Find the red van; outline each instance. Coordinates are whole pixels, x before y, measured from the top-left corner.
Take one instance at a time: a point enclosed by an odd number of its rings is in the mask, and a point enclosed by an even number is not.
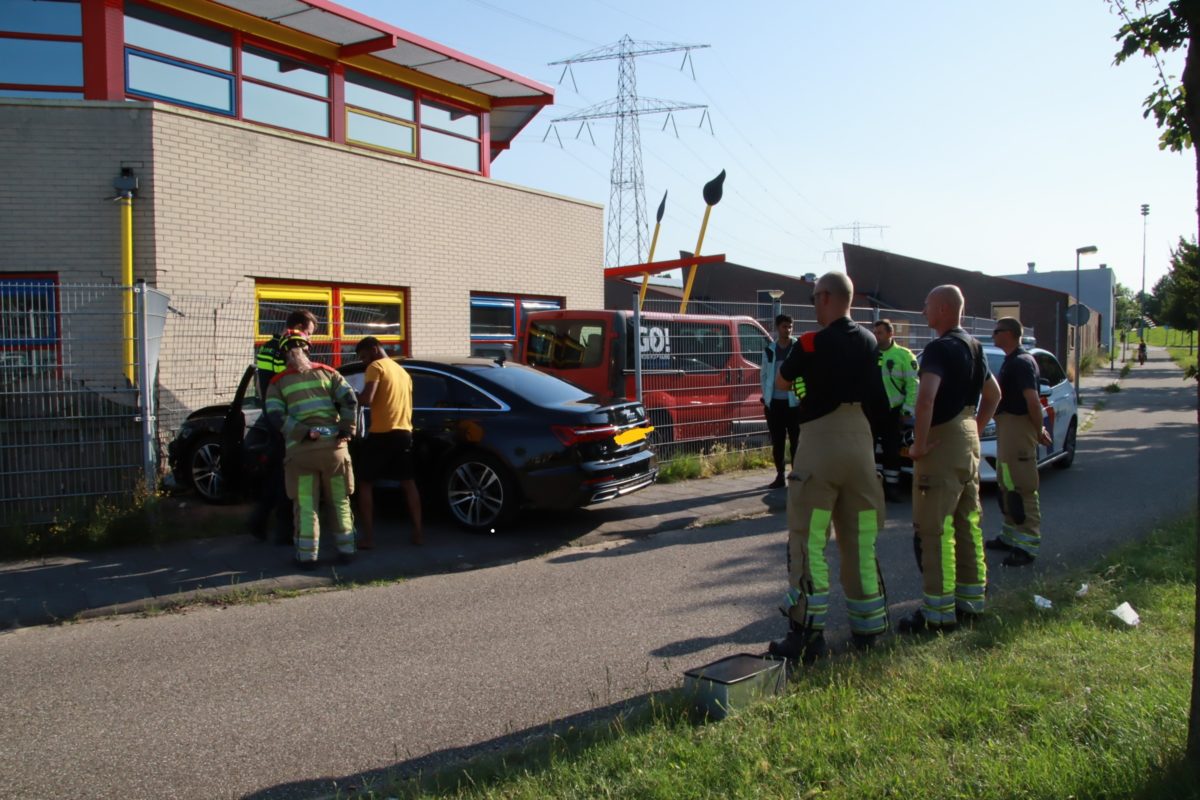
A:
[[[530,313],[524,321],[519,359],[525,363],[604,397],[635,399],[635,352],[642,357],[642,401],[655,428],[654,440],[657,444],[699,442],[765,431],[759,372],[769,334],[755,319],[744,316],[692,315],[649,312],[641,314],[641,330],[635,333],[633,312],[613,310],[561,310]]]

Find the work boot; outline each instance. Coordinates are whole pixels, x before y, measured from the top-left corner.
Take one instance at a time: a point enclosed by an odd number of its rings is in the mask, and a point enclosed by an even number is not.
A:
[[[828,649],[822,632],[809,630],[803,626],[790,621],[788,633],[784,639],[771,642],[768,647],[769,654],[778,657],[807,664],[811,664],[817,660],[828,655]]]
[[[337,561],[340,565],[348,565],[354,562],[355,558],[355,553],[344,553],[338,552]]]
[[[1010,567],[1019,567],[1029,565],[1035,562],[1035,557],[1024,550],[1017,548],[1013,548],[1007,557],[1001,562],[1003,566]]]
[[[925,617],[921,609],[917,609],[911,614],[900,619],[896,628],[898,633],[908,635],[926,633],[935,633],[941,631],[948,632],[955,629],[955,623],[936,625],[930,623]]]
[[[985,542],[985,549],[991,550],[1008,551],[1014,550],[1013,546],[998,536],[990,539]]]
[[[294,559],[294,563],[297,568],[304,571],[315,571],[319,566],[319,562],[316,560],[303,560],[296,558],[298,559]]]
[[[884,493],[886,502],[891,503],[902,503],[906,499],[902,490],[898,483],[890,483],[884,482]]]
[[[783,473],[779,473],[776,478],[767,488],[770,489],[775,489],[784,488],[786,485],[786,481]]]
[[[852,636],[852,645],[855,650],[861,652],[866,652],[872,650],[878,646],[881,641],[882,634],[864,634],[854,633]]]

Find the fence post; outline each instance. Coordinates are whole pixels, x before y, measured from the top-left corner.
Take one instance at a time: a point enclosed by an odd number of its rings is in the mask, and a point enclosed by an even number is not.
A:
[[[138,279],[134,289],[136,305],[137,368],[141,428],[142,434],[143,466],[147,491],[152,494],[157,488],[158,471],[157,444],[155,440],[156,416],[153,404],[153,377],[149,360],[149,347],[147,317],[146,288],[144,279]]]
[[[641,303],[638,293],[633,293],[633,335],[634,339],[632,349],[634,356],[635,390],[637,402],[642,402],[642,363],[641,340]]]

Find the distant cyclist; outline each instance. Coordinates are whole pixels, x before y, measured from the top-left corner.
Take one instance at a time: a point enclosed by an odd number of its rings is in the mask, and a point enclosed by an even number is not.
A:
[[[1138,344],[1138,359],[1139,365],[1144,365],[1147,358],[1147,346],[1144,340]]]

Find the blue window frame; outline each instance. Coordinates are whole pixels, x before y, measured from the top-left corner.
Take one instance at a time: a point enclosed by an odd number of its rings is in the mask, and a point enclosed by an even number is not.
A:
[[[59,366],[59,331],[57,284],[56,279],[12,275],[0,277],[0,380],[30,371],[54,370]]]
[[[125,53],[126,93],[228,115],[234,115],[234,83],[233,76],[166,57],[127,48]]]

